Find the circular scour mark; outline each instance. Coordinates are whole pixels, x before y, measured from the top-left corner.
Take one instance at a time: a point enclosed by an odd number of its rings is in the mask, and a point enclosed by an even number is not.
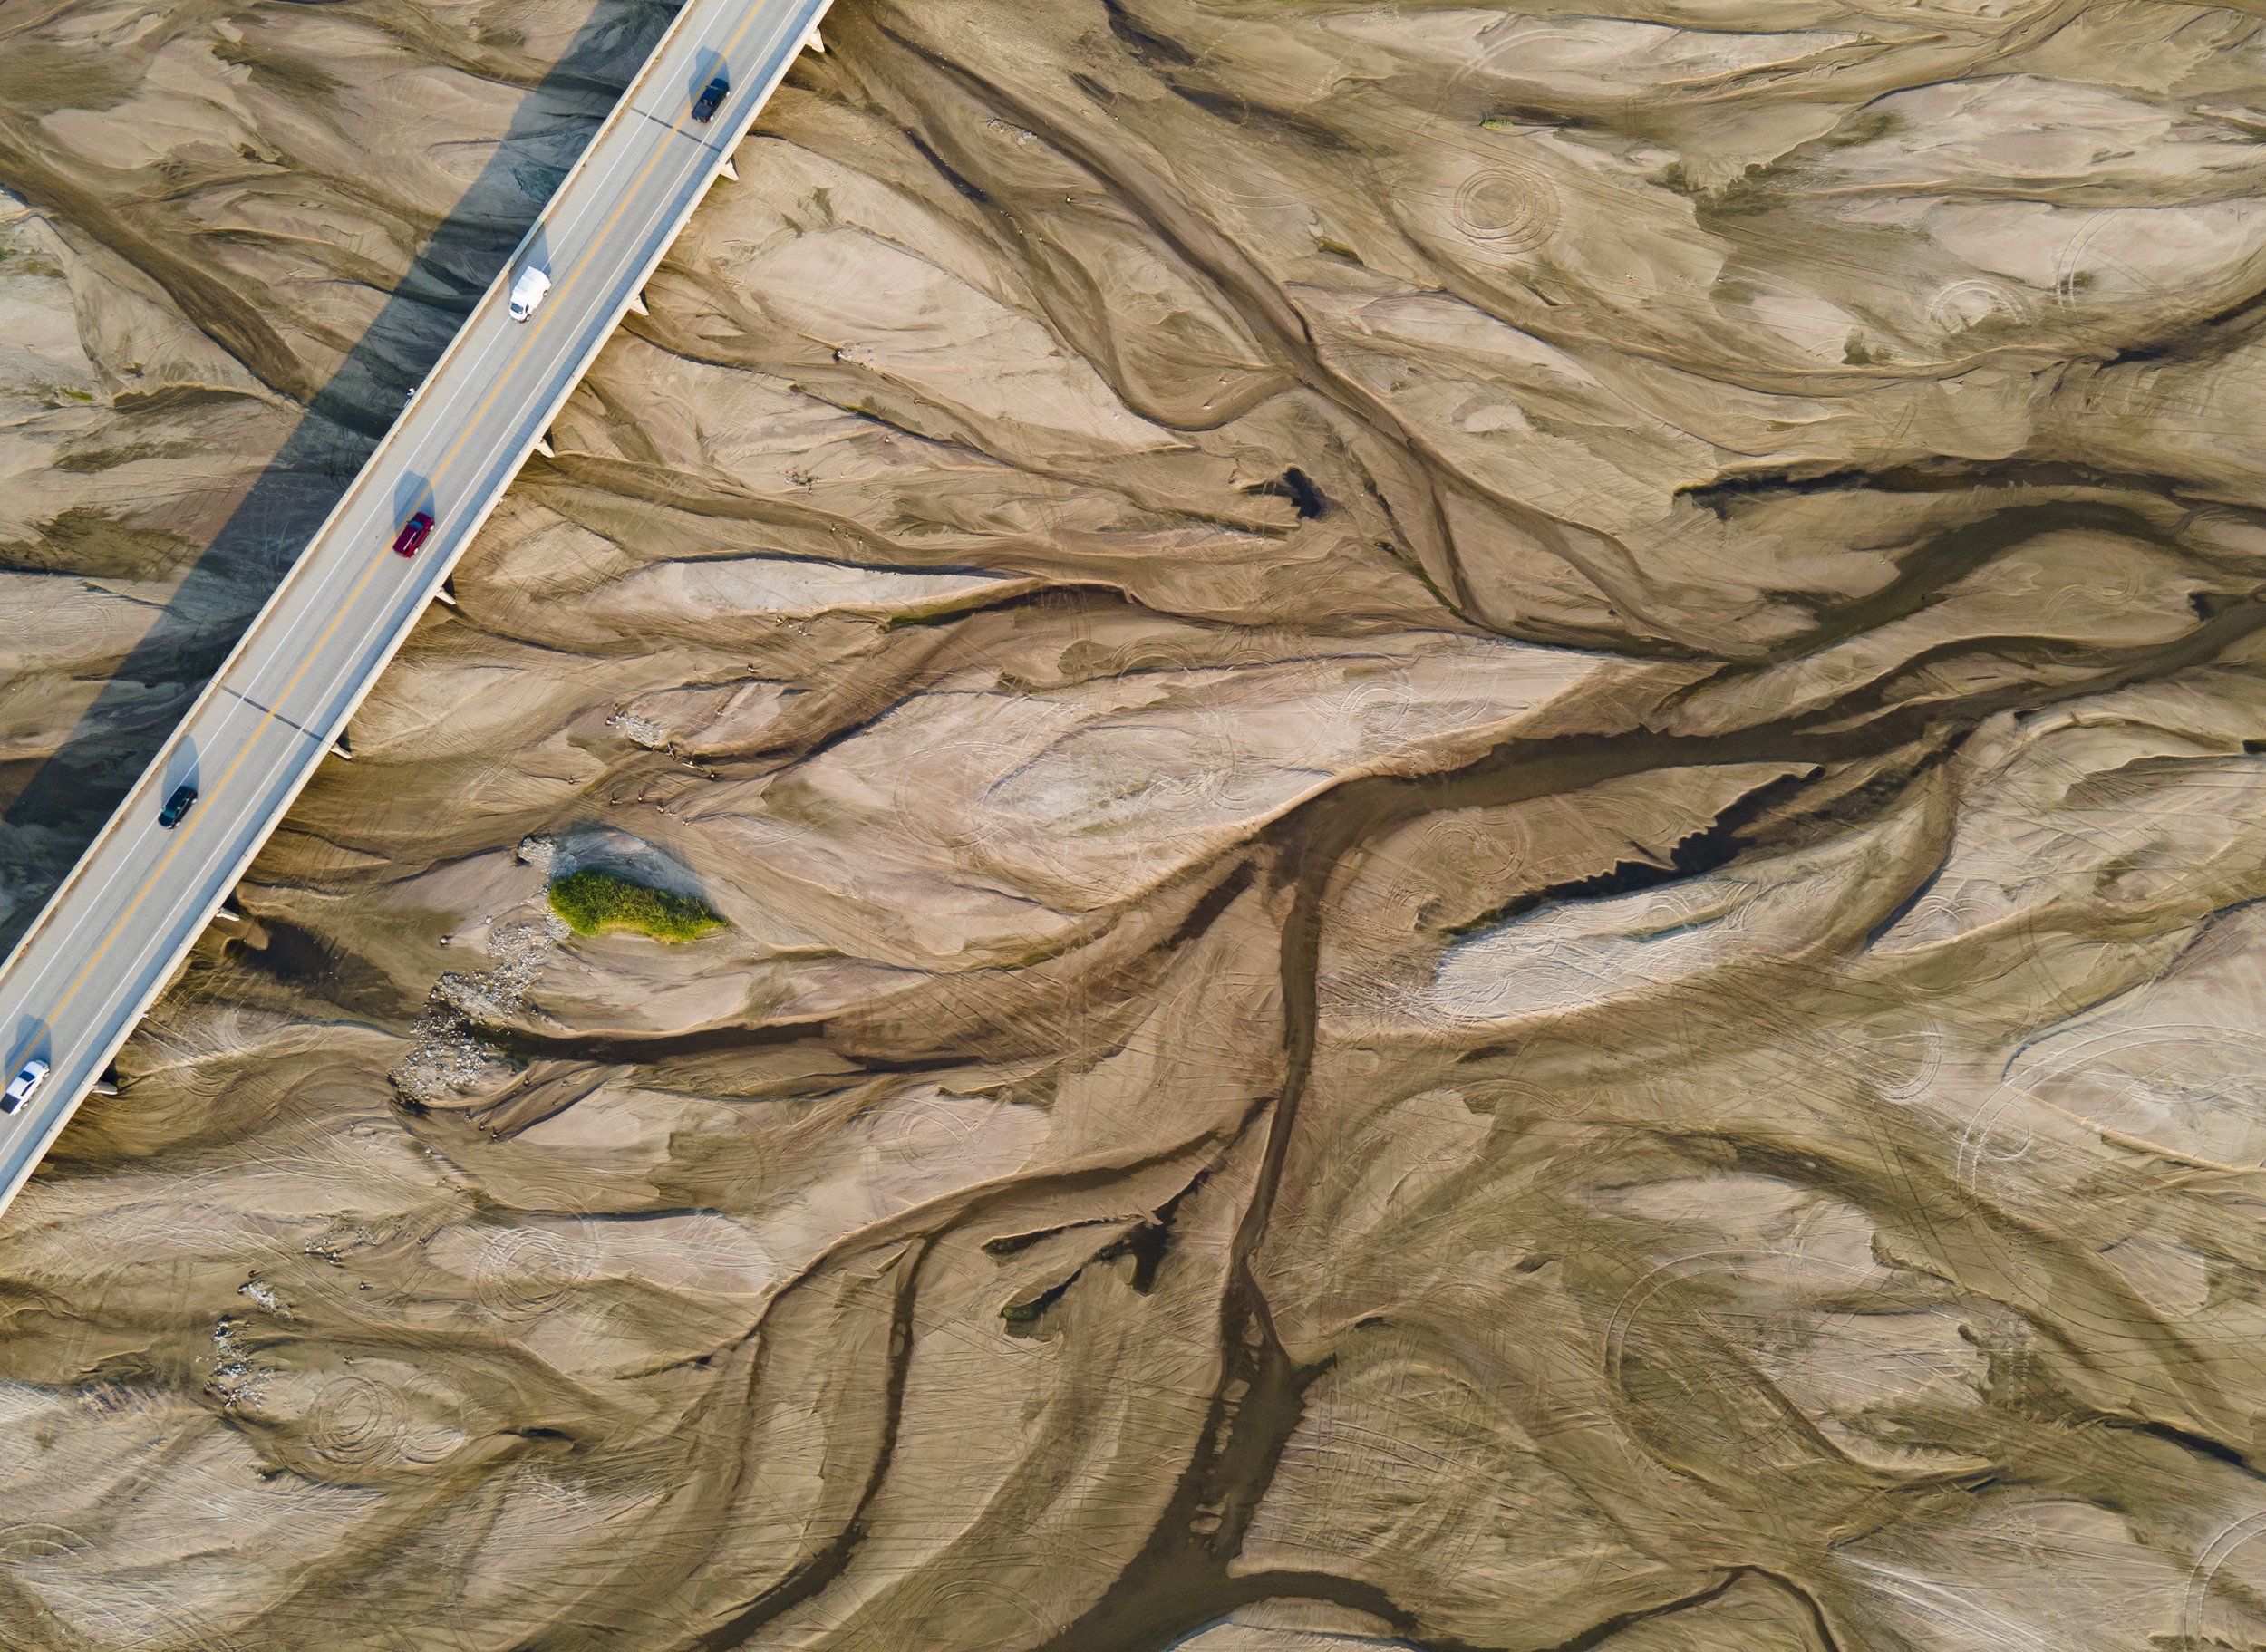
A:
[[[1949,337],[1986,326],[2026,326],[2034,320],[2034,310],[2028,296],[2008,284],[1982,278],[1968,278],[1951,282],[1940,290],[1930,304],[1929,318],[1937,330]]]
[[[2088,959],[2083,950],[2103,944],[2076,932],[2078,921],[2067,909],[2046,901],[2024,906],[2013,926],[2015,955],[2002,977],[2019,986],[2037,1010],[2033,1036],[2088,1011],[2112,995],[2113,984],[2094,985]],[[2124,847],[2110,831],[2064,823],[2057,830],[2063,842],[2091,850],[2096,865],[2112,860]]]
[[[1546,178],[1527,169],[1496,167],[1473,174],[1457,188],[1451,211],[1455,224],[1465,236],[1493,249],[1506,253],[1528,253],[1545,244],[1557,230],[1562,216],[1558,192]]]
[[[1932,1015],[1923,1015],[1914,1023],[1889,1028],[1849,1029],[1843,1032],[1843,1048],[1877,1096],[1892,1100],[1911,1100],[1931,1089],[1942,1069],[1950,1040],[1942,1022]],[[1832,1059],[1832,1049],[1820,1049],[1819,1058]]]
[[[347,1377],[327,1383],[315,1396],[301,1425],[308,1449],[325,1462],[344,1468],[369,1468],[392,1463],[402,1456],[402,1441],[408,1426],[407,1406],[393,1389],[362,1378]]]
[[[1817,1455],[1807,1422],[1771,1378],[1746,1363],[1774,1354],[1787,1358],[1826,1327],[1855,1319],[1861,1298],[1881,1291],[1888,1275],[1796,1250],[1743,1247],[1696,1253],[1661,1264],[1634,1283],[1616,1304],[1604,1334],[1603,1364],[1609,1395],[1632,1438],[1661,1465],[1680,1473],[1693,1473],[1697,1463],[1780,1470],[1797,1468]],[[1797,1267],[1820,1283],[1831,1280],[1842,1305],[1833,1308],[1775,1300],[1748,1288],[1758,1270]]]
[[[2091,1165],[2074,1140],[2081,1129],[2059,1127],[2064,1122],[2021,1087],[2002,1083],[1975,1113],[1962,1130],[1955,1149],[1954,1175],[1971,1201],[1983,1208],[1966,1227],[1971,1241],[2000,1272],[2009,1303],[2026,1311],[2041,1311],[2054,1300],[2052,1270],[2026,1245],[2009,1234],[2023,1232],[2019,1218],[2046,1198],[2077,1195],[2087,1183]]]
[[[571,1246],[556,1232],[537,1228],[521,1228],[504,1232],[482,1251],[470,1271],[475,1298],[490,1315],[506,1320],[531,1318],[555,1309],[576,1290],[590,1281],[595,1271],[586,1251]]]
[[[24,1522],[0,1528],[0,1563],[14,1565],[65,1555],[89,1547],[89,1539],[71,1528],[45,1522]]]
[[[2242,1609],[2241,1599],[2247,1591],[2224,1591],[2214,1600],[2213,1587],[2218,1574],[2238,1552],[2266,1534],[2266,1512],[2246,1515],[2224,1528],[2200,1553],[2190,1572],[2182,1609],[2180,1647],[2255,1646],[2260,1625],[2257,1616]]]

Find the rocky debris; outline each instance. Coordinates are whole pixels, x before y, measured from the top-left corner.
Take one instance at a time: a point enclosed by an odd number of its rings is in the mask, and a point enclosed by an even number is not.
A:
[[[477,1029],[515,1019],[526,1006],[528,996],[549,956],[569,933],[563,921],[547,913],[538,917],[498,924],[488,932],[487,952],[491,966],[482,971],[445,973],[435,982],[429,1009],[413,1024],[412,1047],[392,1069],[389,1078],[405,1099],[421,1106],[445,1105],[481,1087],[491,1086],[515,1069],[481,1039]],[[532,853],[547,857],[552,851],[546,844]],[[529,858],[528,845],[522,844],[522,859]]]

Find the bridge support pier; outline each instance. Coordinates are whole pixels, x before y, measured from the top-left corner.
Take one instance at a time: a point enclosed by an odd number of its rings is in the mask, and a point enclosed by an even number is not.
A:
[[[587,136],[586,161],[566,169],[511,261],[477,298],[421,382],[384,411],[398,415],[366,453],[346,500],[292,559],[243,644],[179,715],[179,733],[157,751],[134,796],[169,798],[182,777],[166,769],[195,740],[208,795],[186,832],[162,835],[169,853],[152,857],[139,807],[91,843],[15,952],[0,961],[0,1007],[8,1027],[42,1026],[67,1066],[73,1097],[86,1082],[85,1057],[120,1047],[166,988],[197,960],[246,940],[251,919],[232,904],[233,883],[283,821],[296,789],[320,772],[321,758],[355,759],[346,714],[380,680],[419,611],[402,610],[403,584],[453,605],[450,584],[423,577],[461,549],[465,530],[488,520],[517,468],[471,460],[450,489],[441,536],[427,444],[503,458],[534,415],[545,454],[556,462],[553,429],[606,331],[619,331],[624,312],[648,318],[651,279],[709,183],[741,179],[732,145],[801,53],[828,52],[817,18],[827,0],[751,0],[707,5],[696,19],[682,0],[683,29],[661,34],[670,45],[763,27],[760,66],[751,47],[737,66],[741,86],[704,146],[689,149],[675,50],[631,71],[623,98]],[[571,276],[563,266],[537,324],[520,328],[499,314],[517,277],[587,237],[609,244]],[[386,500],[419,516],[431,539],[422,564],[408,565],[383,548],[402,525]],[[15,1122],[0,1174],[0,1212],[5,1212],[36,1159]],[[92,1087],[108,1097],[130,1087],[121,1072],[99,1070]],[[142,937],[103,961],[103,931]],[[437,391],[430,415],[419,408],[426,383]],[[784,30],[799,15],[805,31],[789,44]],[[245,932],[214,939],[215,923]],[[644,119],[648,102],[668,118]],[[320,725],[338,720],[328,742]]]

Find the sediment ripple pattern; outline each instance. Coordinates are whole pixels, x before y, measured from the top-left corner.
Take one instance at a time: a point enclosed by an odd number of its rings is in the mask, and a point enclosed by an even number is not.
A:
[[[176,987],[0,1232],[0,1643],[34,1650],[1286,1652],[1308,1649],[2202,1652],[2265,1640],[2266,499],[2259,494],[2266,24],[2244,13],[2099,4],[1478,7],[1336,0],[839,0],[826,31],[605,353],[424,625]],[[10,641],[11,893],[68,855],[38,778],[123,649],[120,603],[167,603],[167,645],[88,713],[122,750],[238,612],[177,574],[209,517],[150,527],[90,477],[223,486],[312,407],[337,459],[388,393],[449,303],[411,251],[467,182],[492,241],[605,92],[605,70],[657,16],[500,5],[402,13],[339,5],[179,14],[119,46],[79,7],[0,25],[7,336],[10,578],[61,618]],[[544,885],[586,866],[700,897],[731,927],[684,945],[562,933]],[[389,115],[410,85],[448,117],[418,140]]]

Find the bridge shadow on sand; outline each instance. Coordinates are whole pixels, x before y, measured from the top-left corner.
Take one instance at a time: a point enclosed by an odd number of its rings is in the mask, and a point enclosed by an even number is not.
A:
[[[428,240],[353,349],[307,404],[294,430],[190,566],[162,610],[50,757],[0,777],[0,858],[15,903],[0,922],[0,953],[12,947],[176,728],[181,716],[320,525],[515,248],[677,9],[671,0],[601,0],[552,69],[522,97],[495,152]]]

